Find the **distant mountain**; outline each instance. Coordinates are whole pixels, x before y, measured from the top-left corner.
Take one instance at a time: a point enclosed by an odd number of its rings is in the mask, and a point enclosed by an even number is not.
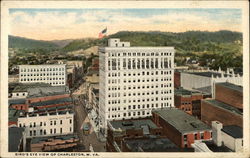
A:
[[[10,35],[8,36],[9,42],[9,48],[14,48],[31,49],[53,49],[58,48],[60,47],[56,44],[52,42],[48,41],[37,40],[31,39],[15,36]]]
[[[107,45],[108,38],[119,38],[123,41],[129,41],[131,44],[131,46],[174,46],[177,50],[194,51],[202,51],[209,50],[212,43],[233,43],[237,41],[242,41],[242,33],[238,32],[235,32],[224,30],[215,32],[199,31],[190,31],[181,33],[165,32],[156,31],[144,32],[138,32],[122,31],[108,36],[108,37],[101,39],[78,40],[74,40],[64,47],[62,50],[66,52],[89,48],[93,46],[103,46]]]

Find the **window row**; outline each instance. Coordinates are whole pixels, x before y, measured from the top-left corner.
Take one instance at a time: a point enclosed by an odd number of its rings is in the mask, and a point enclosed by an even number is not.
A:
[[[162,87],[160,88],[166,87],[170,87],[173,85],[170,83],[166,84],[153,84],[149,85],[145,84],[137,86],[136,85],[132,85],[126,86],[128,85],[123,86],[123,90],[130,90],[134,89],[132,90],[138,89],[153,88],[157,88]],[[108,90],[111,91],[121,90],[121,87],[119,86],[110,86],[109,85]]]
[[[37,135],[39,131],[39,135],[47,135],[47,130],[45,129],[42,129],[38,130],[30,130],[29,136],[37,136]],[[57,134],[57,132],[59,132],[61,135],[63,132],[63,128],[60,128],[60,131],[58,131],[56,130],[58,129],[54,128],[49,130],[51,132],[48,134]],[[72,132],[72,127],[71,128],[70,126],[69,131]]]
[[[52,71],[63,71],[66,69],[64,68],[21,68],[20,71],[23,72],[37,72]]]
[[[125,72],[123,74],[123,76],[139,76],[143,75],[141,76],[148,75],[163,75],[172,74],[172,71],[170,70],[168,71],[159,71],[145,72],[146,71],[135,73],[136,72],[132,73],[128,72],[129,73]],[[113,73],[108,73],[108,77],[118,77],[120,76],[120,72],[111,72]]]
[[[64,72],[61,73],[61,72],[57,73],[29,73],[31,74],[27,73],[27,74],[25,73],[21,73],[21,76],[51,76],[64,75]]]
[[[111,118],[118,118],[123,117],[121,118],[126,117],[141,116],[149,115],[152,114],[148,111],[140,111],[136,112],[133,112],[121,113],[110,115],[108,115],[109,120]]]
[[[147,108],[145,109],[154,108],[160,108],[167,107],[171,107],[171,103],[165,102],[166,103],[162,103],[160,104],[156,103],[154,104],[155,103],[150,104],[134,105],[128,105],[127,107],[123,107],[123,108],[118,106],[116,107],[112,107],[108,108],[109,113],[111,111],[129,110],[134,110],[143,109]]]
[[[42,122],[38,123],[39,122],[33,122],[32,124],[31,122],[29,126],[30,128],[40,126],[38,127],[46,126],[46,122]],[[57,120],[59,121],[55,120],[54,121],[50,121],[50,125],[62,125],[64,121],[62,120]],[[26,127],[25,123],[21,124],[20,122],[19,127]],[[72,124],[72,119],[69,119],[69,123]]]
[[[109,53],[108,56],[113,56],[111,57],[118,56],[170,56],[173,54],[170,52],[166,52],[168,53],[164,52],[165,53],[161,52],[162,53],[158,52],[144,53],[138,52],[130,53],[132,52],[128,53],[124,52],[122,53],[118,52],[118,53],[116,52],[114,53]]]
[[[122,69],[126,70],[135,69],[154,69],[171,68],[172,66],[172,62],[170,58],[165,58],[157,59],[159,58],[153,59],[138,59],[132,58],[134,59],[126,58],[122,60],[118,59],[109,59],[108,62],[108,70],[118,70]]]
[[[159,100],[158,97],[153,98],[155,97],[151,98],[142,98],[135,100],[137,99],[129,100],[131,99],[127,100],[125,99],[124,98],[123,103],[130,103],[143,102],[148,101],[146,102],[153,101],[158,101]],[[118,104],[123,102],[120,100],[108,100],[108,104]],[[164,101],[162,100],[172,100],[172,97],[160,97],[159,96],[160,100]]]
[[[123,95],[124,97],[129,96],[141,96],[150,95],[165,94],[171,94],[172,91],[170,90],[164,90],[166,91],[162,91],[159,93],[158,91],[144,92],[134,93],[136,92],[132,93],[128,93],[124,92]],[[109,93],[108,95],[109,99],[111,97],[121,97],[122,95],[121,93],[117,92],[115,93]]]
[[[64,78],[51,78],[47,77],[47,79],[45,78],[21,78],[20,81],[42,81],[45,80],[43,81],[48,80],[64,80]]]

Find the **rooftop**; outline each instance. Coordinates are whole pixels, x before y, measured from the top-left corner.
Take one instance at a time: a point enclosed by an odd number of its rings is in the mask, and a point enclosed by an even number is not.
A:
[[[9,121],[11,121],[16,122],[20,116],[21,113],[23,113],[24,115],[25,111],[23,110],[18,110],[11,108],[9,108],[8,117]]]
[[[134,129],[141,129],[145,126],[148,126],[150,128],[154,128],[152,129],[159,128],[156,124],[149,119],[141,119],[139,120],[130,120],[122,121],[124,120],[120,121],[120,120],[115,121],[111,121],[110,124],[111,124],[113,128],[118,129],[119,129],[119,128],[123,130]]]
[[[243,138],[243,131],[241,127],[234,125],[229,125],[227,126],[223,126],[223,127],[222,131],[235,138]]]
[[[243,93],[243,87],[241,86],[226,82],[222,82],[224,83],[216,83],[216,85],[219,85],[233,90]]]
[[[61,98],[53,100],[50,100],[39,102],[32,103],[29,105],[34,106],[42,106],[56,104],[64,103],[68,102],[72,102],[73,101],[71,97],[66,97],[68,98]]]
[[[24,92],[28,91],[29,88],[33,88],[44,87],[51,87],[51,85],[46,83],[11,83],[13,84],[9,84],[9,86],[12,90],[9,92]]]
[[[174,108],[167,108],[165,109],[151,111],[157,114],[163,119],[175,128],[181,133],[183,134],[197,131],[210,130],[212,129],[207,125],[198,119],[188,114],[181,110]]]
[[[156,138],[150,137],[152,138],[136,139],[129,139],[124,141],[128,148],[133,152],[163,152],[171,150],[174,151],[178,151],[178,147],[172,142],[169,139],[165,138]]]
[[[235,114],[242,115],[243,115],[242,111],[241,111],[235,107],[231,106],[228,104],[226,104],[222,102],[212,99],[207,99],[202,101],[209,103],[211,105],[215,106],[219,108],[221,108]]]
[[[27,113],[27,115],[22,116],[18,117],[21,118],[27,117],[28,114],[29,117],[47,116],[49,114],[50,116],[55,115],[63,115],[67,114],[67,112],[70,114],[74,114],[73,110],[71,109],[63,109],[59,111],[40,111],[40,113],[32,112]]]
[[[68,86],[51,86],[49,87],[41,87],[29,88],[28,91],[29,96],[27,97],[34,97],[47,96],[56,95],[68,93],[67,94],[70,92]]]
[[[215,144],[214,143],[213,141],[206,141],[202,142],[205,143],[210,150],[214,152],[232,152],[232,150],[227,147],[223,145],[219,147]]]
[[[51,142],[51,140],[57,140],[55,139],[63,140],[78,139],[78,136],[76,135],[70,134],[72,135],[67,135],[55,136],[41,137],[36,137],[32,138],[31,143],[31,144],[35,144],[45,142]]]
[[[10,129],[9,127],[8,134],[9,132],[8,142],[9,152],[18,152],[20,143],[21,143],[21,138],[22,140],[24,128],[15,127],[11,127]]]
[[[26,99],[9,99],[8,101],[9,105],[18,104],[25,104],[26,103]]]
[[[220,73],[215,72],[211,72],[207,71],[208,72],[188,72],[188,73],[201,76],[208,77],[212,77],[212,74],[214,77],[218,77],[216,76],[220,77],[223,75]],[[224,74],[224,77],[227,77],[228,75],[229,74]]]
[[[202,93],[198,91],[192,90],[188,90],[181,87],[180,88],[176,88],[174,92],[175,95],[185,96],[198,95],[202,95]]]

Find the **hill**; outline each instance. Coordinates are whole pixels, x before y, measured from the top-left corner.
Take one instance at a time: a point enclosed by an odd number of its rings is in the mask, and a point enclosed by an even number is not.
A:
[[[9,48],[26,49],[54,49],[58,48],[58,45],[52,42],[48,41],[44,41],[31,39],[15,36],[10,35],[8,36],[9,44]]]
[[[79,40],[75,40],[70,43],[63,48],[63,51],[73,51],[81,49],[85,49],[89,48],[93,46],[106,46],[108,38],[119,38],[123,41],[129,41],[131,44],[131,46],[174,46],[177,50],[196,51],[204,51],[214,49],[214,44],[225,43],[233,43],[236,41],[242,41],[242,33],[237,32],[225,31],[212,32],[198,31],[190,31],[181,33],[163,32],[151,31],[153,32],[136,32],[122,31],[111,35],[107,37],[100,40],[99,39]]]
[[[119,38],[123,41],[129,41],[131,44],[131,46],[174,46],[176,51],[175,56],[175,63],[178,65],[185,65],[187,56],[193,60],[197,60],[200,64],[200,66],[204,66],[209,67],[213,69],[217,69],[220,67],[224,70],[228,67],[235,67],[242,69],[242,33],[223,30],[215,32],[197,31],[190,31],[181,33],[163,32],[152,31],[150,32],[133,32],[125,31],[119,32],[115,34],[110,35],[102,39],[78,40],[73,41],[67,45],[62,49],[65,52],[73,52],[79,50],[85,50],[89,48],[93,48],[95,46],[106,46],[108,38]],[[81,52],[84,53],[84,51]]]

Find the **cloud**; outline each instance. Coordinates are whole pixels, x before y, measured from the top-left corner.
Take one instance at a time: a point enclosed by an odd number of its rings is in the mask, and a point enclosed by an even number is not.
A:
[[[90,37],[97,37],[99,32],[104,28],[108,26],[108,33],[111,34],[122,30],[135,31],[145,31],[154,30],[174,32],[181,32],[191,30],[202,30],[215,31],[225,29],[235,31],[241,31],[241,15],[239,10],[193,10],[187,10],[175,9],[171,10],[165,9],[161,10],[151,9],[93,9],[71,10],[59,10],[37,11],[33,9],[32,11],[19,9],[19,10],[10,12],[11,34],[31,38],[45,40],[77,38]]]

